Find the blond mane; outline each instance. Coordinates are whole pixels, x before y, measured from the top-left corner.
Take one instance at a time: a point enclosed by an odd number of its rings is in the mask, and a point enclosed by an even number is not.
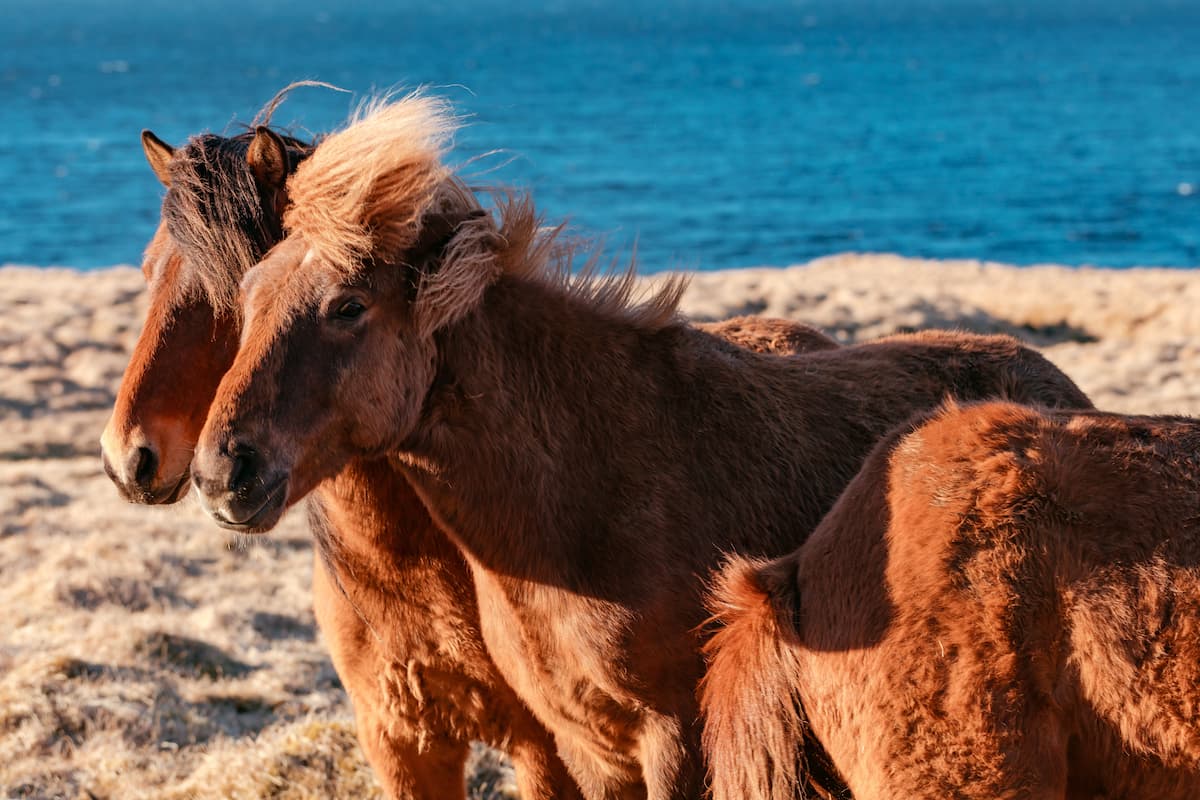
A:
[[[470,215],[482,208],[477,196],[444,161],[459,122],[446,101],[414,93],[397,99],[386,96],[363,105],[342,130],[324,139],[288,181],[291,206],[283,218],[289,235],[298,235],[327,263],[347,276],[357,273],[366,261],[396,262],[418,241],[424,221],[434,214],[463,219],[442,257],[440,268],[421,277],[417,313],[422,331],[428,334],[459,318],[478,303],[485,289],[503,275],[540,281],[580,300],[599,313],[617,317],[643,328],[658,329],[676,320],[678,303],[688,282],[674,275],[650,293],[640,291],[635,258],[623,269],[601,266],[600,252],[592,250],[577,269],[577,256],[586,248],[565,235],[562,226],[547,228],[528,195],[495,190],[495,214]]]
[[[453,173],[441,162],[458,123],[445,101],[413,93],[397,101],[385,96],[362,105],[345,128],[325,138],[287,183],[292,206],[285,212],[284,223],[289,235],[300,235],[326,262],[353,273],[364,259],[377,252],[402,252],[416,241],[422,217],[432,203],[441,184]]]

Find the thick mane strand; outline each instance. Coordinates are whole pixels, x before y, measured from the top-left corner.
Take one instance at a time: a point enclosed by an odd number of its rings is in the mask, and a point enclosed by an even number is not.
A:
[[[623,319],[641,328],[653,330],[665,327],[678,320],[678,305],[688,285],[687,276],[673,275],[660,282],[657,288],[650,289],[639,279],[636,256],[631,256],[625,268],[605,263],[600,251],[589,243],[565,235],[564,226],[546,227],[528,195],[509,194],[499,196],[497,203],[501,225],[500,232],[504,245],[498,254],[501,272],[545,282],[578,299],[599,312]]]
[[[175,151],[169,166],[171,181],[162,209],[163,222],[191,265],[190,273],[201,285],[216,310],[223,314],[237,309],[237,289],[240,279],[278,239],[278,224],[263,207],[260,191],[247,161],[247,149],[255,134],[248,132],[230,137],[208,134],[195,135]],[[277,131],[295,158],[302,159],[312,149],[312,145]]]
[[[441,162],[458,123],[445,101],[413,93],[397,101],[385,96],[362,106],[344,129],[326,137],[290,179],[287,187],[292,205],[283,218],[289,235],[299,235],[328,262],[352,273],[365,258],[376,252],[402,252],[416,241],[422,217],[436,199],[438,188],[453,172]]]
[[[209,134],[193,137],[176,151],[170,164],[171,182],[163,207],[163,217],[172,235],[190,258],[196,277],[200,281],[216,309],[224,311],[235,307],[238,280],[262,255],[256,251],[255,241],[265,239],[268,225],[262,211],[257,187],[246,163],[244,142]]]

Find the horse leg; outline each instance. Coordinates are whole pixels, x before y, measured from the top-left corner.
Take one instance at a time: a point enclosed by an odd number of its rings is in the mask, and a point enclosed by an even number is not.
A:
[[[507,750],[515,768],[517,784],[521,800],[582,800],[583,795],[560,757],[551,735],[536,722],[528,712],[522,708],[516,715],[520,718],[511,725]]]
[[[469,742],[444,740],[432,743],[421,749],[416,741],[392,738],[372,720],[363,719],[359,720],[359,741],[370,764],[387,797],[395,800],[466,800],[465,766],[469,753]]]
[[[512,742],[509,753],[515,769],[520,800],[582,800],[583,794],[552,746],[548,749],[532,742]]]
[[[689,741],[683,732],[677,718],[662,714],[651,714],[644,721],[639,743],[640,755],[648,800],[672,800],[702,796],[703,791],[702,759],[698,741]]]
[[[619,765],[596,760],[595,755],[585,742],[581,743],[568,736],[557,739],[559,757],[564,762],[579,788],[580,795],[590,800],[647,800],[647,792],[636,764],[631,761]]]

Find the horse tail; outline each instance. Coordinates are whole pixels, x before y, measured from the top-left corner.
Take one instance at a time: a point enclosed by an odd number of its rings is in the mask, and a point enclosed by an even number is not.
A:
[[[808,734],[808,726],[798,689],[801,677],[794,620],[799,600],[793,559],[787,557],[774,561],[731,556],[717,575],[709,597],[711,635],[704,648],[709,664],[701,686],[701,704],[704,717],[703,744],[707,758],[713,800],[793,800],[809,796],[810,790],[828,798],[841,782],[820,747]]]

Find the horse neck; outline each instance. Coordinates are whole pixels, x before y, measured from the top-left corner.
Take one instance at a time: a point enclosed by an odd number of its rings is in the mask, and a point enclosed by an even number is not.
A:
[[[595,564],[601,550],[619,554],[622,536],[636,536],[636,532],[616,529],[600,532],[595,521],[604,514],[602,485],[626,481],[627,445],[659,422],[661,396],[672,391],[668,374],[695,332],[674,325],[652,330],[613,312],[595,310],[586,300],[534,282],[505,277],[487,293],[480,307],[439,337],[439,374],[427,405],[421,430],[402,447],[401,462],[441,524],[472,558],[495,571],[515,573],[528,580],[559,583],[582,563]]]
[[[337,476],[322,483],[314,493],[315,501],[312,507],[314,537],[328,568],[344,589],[354,594],[375,591],[388,594],[390,585],[409,566],[432,567],[443,561],[461,565],[461,556],[433,521],[408,481],[383,459],[351,461]]]

